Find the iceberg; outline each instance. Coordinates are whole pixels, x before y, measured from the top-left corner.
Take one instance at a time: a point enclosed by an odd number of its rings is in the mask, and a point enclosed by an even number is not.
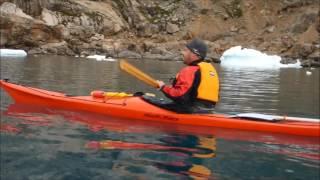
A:
[[[96,59],[98,61],[117,61],[115,59],[111,57],[107,57],[107,59],[105,56],[101,55],[93,55],[85,57],[91,59]]]
[[[27,54],[24,50],[10,49],[0,49],[0,56],[3,57],[23,57],[27,56]]]
[[[252,49],[243,48],[240,46],[236,46],[229,49],[224,52],[220,59],[221,61],[221,66],[225,67],[238,68],[272,68],[270,69],[277,68],[301,68],[301,64],[299,59],[297,63],[293,64],[284,64],[280,63],[281,59],[281,57],[276,55],[268,55],[259,51]]]

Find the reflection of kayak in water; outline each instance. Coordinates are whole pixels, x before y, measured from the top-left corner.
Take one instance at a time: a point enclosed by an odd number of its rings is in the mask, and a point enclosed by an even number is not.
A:
[[[171,151],[184,152],[190,154],[194,157],[205,158],[210,158],[215,157],[216,143],[216,141],[214,137],[209,138],[205,138],[200,136],[201,137],[197,137],[197,141],[195,145],[192,147],[182,147],[174,145],[165,145],[146,143],[127,142],[121,141],[108,140],[98,141],[91,141],[86,144],[86,147],[92,149],[110,149],[131,150],[148,150],[167,151]],[[167,142],[170,144],[172,143]]]
[[[104,141],[91,141],[87,143],[86,147],[94,149],[114,149],[133,150],[174,150],[190,152],[196,152],[199,150],[191,148],[178,147],[159,145],[153,144],[137,143],[118,141],[106,140]]]
[[[13,125],[9,124],[5,124],[1,123],[0,126],[0,132],[4,132],[16,134],[20,132],[21,130],[20,128],[16,127]]]
[[[215,156],[215,150],[216,142],[206,138],[200,138],[207,135],[213,136],[217,139],[232,141],[255,142],[264,143],[267,147],[260,150],[267,153],[275,151],[271,147],[283,147],[283,145],[294,147],[299,147],[299,149],[291,149],[289,148],[285,151],[281,151],[281,154],[293,157],[298,157],[309,159],[315,159],[319,158],[318,153],[320,146],[318,137],[292,136],[293,135],[274,134],[272,135],[259,132],[251,132],[228,129],[205,127],[188,126],[184,125],[166,124],[155,122],[136,121],[126,120],[125,119],[121,120],[104,116],[99,114],[95,114],[83,112],[69,111],[60,110],[43,107],[29,106],[18,104],[11,104],[6,111],[1,114],[15,118],[22,122],[14,123],[16,125],[6,124],[10,126],[2,126],[1,132],[8,133],[23,133],[23,129],[19,128],[19,124],[26,124],[34,126],[44,126],[43,122],[47,121],[47,126],[54,125],[55,119],[62,119],[58,117],[61,116],[66,120],[84,124],[94,131],[106,130],[111,132],[124,133],[140,133],[144,134],[165,133],[181,135],[191,134],[202,139],[194,146],[191,146],[191,149],[178,150],[180,145],[174,142],[168,142],[171,140],[166,140],[170,146],[172,146],[177,149],[171,149],[165,145],[161,145],[159,146],[140,143],[137,144],[129,142],[111,143],[115,149],[126,150],[131,149],[150,150],[157,150],[158,147],[164,151],[176,151],[184,154],[188,154],[192,153],[193,157],[204,158]],[[203,149],[194,148],[200,152],[196,153],[193,153],[194,147],[198,146]],[[215,149],[210,152],[204,149],[211,149]],[[97,143],[104,142],[102,141],[92,141]],[[98,144],[97,148],[102,146]],[[253,151],[259,151],[254,148]],[[36,123],[39,119],[40,123]]]
[[[197,158],[198,160],[211,158],[215,158],[216,142],[215,137],[210,137],[194,136],[197,140],[193,146],[187,147],[181,147],[174,145],[176,143],[171,144],[171,141],[176,141],[182,140],[178,137],[185,137],[184,135],[180,136],[177,136],[177,139],[173,138],[172,140],[164,139],[159,140],[164,143],[163,145],[159,144],[143,143],[129,142],[108,140],[100,141],[91,141],[86,144],[87,148],[98,150],[137,150],[142,152],[159,151],[169,153],[166,155],[175,157],[170,162],[154,161],[148,161],[142,163],[149,163],[157,167],[162,170],[175,173],[186,175],[190,177],[199,178],[204,178],[206,179],[212,176],[211,174],[211,170],[204,166],[200,164],[193,164],[188,161],[189,158]],[[189,141],[190,140],[187,136],[185,140]],[[185,145],[184,142],[179,142],[181,143]]]
[[[313,137],[297,136],[281,134],[272,134],[260,132],[252,132],[221,128],[192,126],[187,125],[167,124],[156,122],[148,122],[141,120],[131,121],[133,120],[114,118],[94,113],[61,110],[61,109],[25,105],[21,104],[11,104],[6,111],[3,111],[2,114],[22,120],[19,124],[27,124],[37,126],[52,125],[57,117],[61,116],[66,120],[81,123],[88,127],[91,131],[96,132],[104,130],[121,133],[141,133],[146,134],[163,133],[163,132],[172,134],[190,134],[202,136],[205,135],[212,135],[219,139],[222,139],[236,141],[240,141],[259,142],[271,144],[292,145],[292,144],[313,149],[319,148],[318,137]],[[200,141],[203,143],[206,141]]]
[[[138,120],[153,121],[185,125],[215,127],[235,129],[251,131],[258,131],[309,136],[314,136],[319,137],[320,127],[317,119],[295,118],[262,115],[249,114],[248,117],[232,116],[213,114],[178,114],[158,107],[147,102],[140,97],[127,96],[120,98],[114,98],[113,96],[109,96],[98,98],[91,96],[69,96],[65,94],[19,85],[3,81],[1,81],[1,87],[5,89],[16,102],[19,103],[38,105],[49,107],[60,108],[68,110],[79,110],[102,114],[121,118]],[[303,122],[305,121],[316,121],[314,122]]]

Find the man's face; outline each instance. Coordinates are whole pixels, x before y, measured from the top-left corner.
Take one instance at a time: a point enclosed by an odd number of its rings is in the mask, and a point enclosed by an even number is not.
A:
[[[187,48],[186,47],[182,50],[181,54],[182,53],[184,64],[188,65],[189,64],[196,60],[198,60],[198,56],[192,52]]]

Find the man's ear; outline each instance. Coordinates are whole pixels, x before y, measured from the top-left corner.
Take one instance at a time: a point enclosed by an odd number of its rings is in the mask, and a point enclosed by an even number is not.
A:
[[[191,53],[192,60],[199,60],[199,56],[193,53]]]

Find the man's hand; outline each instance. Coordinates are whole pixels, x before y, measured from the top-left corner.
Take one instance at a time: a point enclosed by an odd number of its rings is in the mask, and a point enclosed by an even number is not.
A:
[[[161,90],[165,84],[163,81],[161,81],[157,80],[157,82],[159,85],[159,90]]]

